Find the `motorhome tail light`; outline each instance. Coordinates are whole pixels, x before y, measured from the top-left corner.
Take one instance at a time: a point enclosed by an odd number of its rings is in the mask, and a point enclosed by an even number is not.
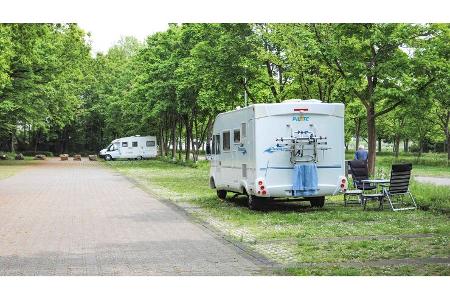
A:
[[[343,190],[345,188],[345,184],[343,183],[342,182],[340,186]]]
[[[297,112],[304,112],[308,111],[308,108],[294,108],[294,111]]]
[[[266,190],[263,190],[262,193],[264,195],[266,195]]]
[[[261,179],[259,182],[258,180],[258,185],[262,186],[263,185],[263,181]]]
[[[261,190],[264,190],[265,187],[262,185],[260,187]]]
[[[346,181],[346,180],[344,177],[341,181],[344,185]]]

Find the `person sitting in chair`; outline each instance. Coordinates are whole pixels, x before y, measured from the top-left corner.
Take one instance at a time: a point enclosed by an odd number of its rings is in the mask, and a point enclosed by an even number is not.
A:
[[[355,153],[354,159],[356,160],[360,160],[367,161],[368,157],[368,151],[364,149],[364,145],[359,145],[358,149]]]

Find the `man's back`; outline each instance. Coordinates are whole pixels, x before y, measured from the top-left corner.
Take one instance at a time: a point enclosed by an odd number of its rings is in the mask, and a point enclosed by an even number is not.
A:
[[[362,149],[358,149],[355,153],[355,159],[358,160],[367,160],[368,158],[368,152],[366,150]]]

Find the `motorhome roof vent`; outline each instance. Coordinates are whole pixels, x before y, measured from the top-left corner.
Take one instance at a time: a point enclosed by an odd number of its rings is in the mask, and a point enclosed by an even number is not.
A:
[[[304,100],[302,99],[290,99],[282,101],[286,103],[295,102],[304,102],[315,103],[319,103],[323,102],[321,100],[313,99]]]

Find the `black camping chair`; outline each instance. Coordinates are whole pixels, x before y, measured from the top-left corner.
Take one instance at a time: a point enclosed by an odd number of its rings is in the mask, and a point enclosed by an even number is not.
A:
[[[367,190],[371,190],[377,187],[373,186],[366,183],[361,182],[361,180],[368,179],[368,169],[366,161],[356,160],[352,161],[348,161],[349,172],[348,173],[352,175],[354,189],[347,190],[344,194],[344,206],[347,206],[349,204],[362,204],[363,196],[363,191]]]
[[[367,162],[362,160],[351,160],[353,161],[349,161],[349,166],[351,171],[353,182],[354,187],[357,189],[366,191],[376,189],[376,186],[368,183],[363,183],[362,180],[366,180],[369,179],[368,169]]]
[[[349,166],[351,171],[353,182],[354,187],[357,189],[352,191],[355,195],[359,191],[358,198],[359,202],[365,210],[368,200],[376,200],[380,202],[379,208],[382,209],[382,200],[383,194],[377,193],[368,194],[365,192],[377,189],[377,186],[370,183],[362,182],[369,179],[368,168],[367,162],[362,160],[353,160],[349,162]],[[344,202],[346,205],[346,197],[344,194]]]
[[[392,165],[391,174],[389,185],[383,188],[383,194],[388,200],[392,210],[395,211],[408,210],[417,209],[417,205],[414,198],[411,193],[409,189],[409,185],[411,176],[412,164],[396,164]],[[406,196],[408,196],[412,202],[409,205],[404,202]],[[394,199],[400,199],[396,202],[393,202]]]

